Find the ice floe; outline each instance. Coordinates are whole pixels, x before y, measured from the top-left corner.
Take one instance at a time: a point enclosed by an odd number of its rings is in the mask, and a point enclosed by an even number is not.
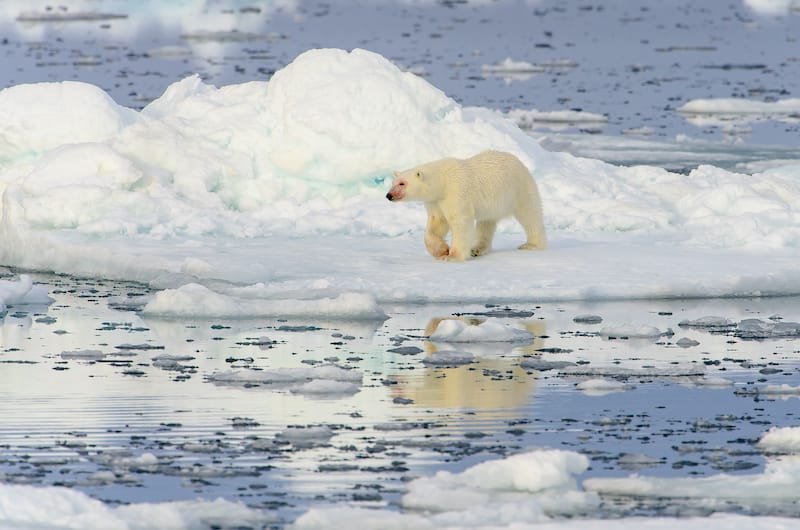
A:
[[[532,342],[535,338],[533,334],[525,330],[515,328],[510,325],[501,323],[496,319],[488,319],[482,322],[473,323],[458,319],[442,319],[429,336],[430,341],[455,342]]]
[[[314,49],[301,54],[267,80],[215,88],[194,75],[170,85],[161,96],[139,112],[117,105],[97,86],[76,82],[19,85],[0,91],[0,194],[0,264],[95,277],[142,281],[169,291],[154,297],[144,311],[165,316],[260,314],[328,314],[333,318],[379,318],[383,302],[514,301],[667,297],[758,296],[800,293],[800,275],[796,266],[800,244],[800,172],[797,165],[774,166],[753,176],[703,164],[685,175],[650,166],[623,167],[546,150],[506,117],[491,109],[461,106],[441,90],[376,53],[363,50]],[[501,223],[492,254],[463,264],[440,263],[427,256],[422,241],[426,217],[422,205],[389,205],[384,197],[392,171],[446,156],[466,157],[488,148],[514,152],[533,173],[541,190],[551,245],[544,253],[517,252],[521,231],[514,222]],[[231,286],[260,286],[273,292],[258,299],[233,292]],[[320,283],[329,285],[314,297],[306,296]]]

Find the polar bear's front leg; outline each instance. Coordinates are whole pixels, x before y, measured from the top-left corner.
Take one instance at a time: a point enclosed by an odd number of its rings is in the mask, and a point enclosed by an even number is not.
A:
[[[450,226],[439,208],[432,205],[427,205],[428,215],[428,219],[425,234],[425,243],[427,251],[436,259],[445,259],[449,254],[450,250],[444,238],[450,229]]]
[[[451,221],[452,237],[450,252],[447,258],[448,261],[463,261],[472,256],[471,255],[472,244],[475,239],[475,224],[473,220],[460,218],[456,220]]]

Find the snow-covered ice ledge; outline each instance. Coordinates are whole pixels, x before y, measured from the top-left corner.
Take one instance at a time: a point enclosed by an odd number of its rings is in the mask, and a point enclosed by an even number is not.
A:
[[[0,91],[0,264],[86,276],[141,281],[165,290],[146,311],[164,316],[197,315],[198,308],[233,317],[294,307],[293,315],[320,311],[337,318],[379,318],[385,302],[538,302],[546,300],[772,296],[800,294],[800,165],[782,165],[752,176],[703,165],[687,176],[649,166],[623,167],[546,150],[497,111],[464,107],[425,81],[367,50],[310,50],[276,73],[269,81],[215,88],[192,76],[174,84],[140,113],[120,106],[95,86],[73,82],[20,85]],[[513,221],[501,225],[493,254],[462,264],[436,262],[426,254],[422,243],[425,215],[421,204],[390,204],[384,197],[392,171],[444,156],[466,157],[488,148],[513,152],[531,169],[541,189],[551,246],[543,252],[515,251],[523,235]]]

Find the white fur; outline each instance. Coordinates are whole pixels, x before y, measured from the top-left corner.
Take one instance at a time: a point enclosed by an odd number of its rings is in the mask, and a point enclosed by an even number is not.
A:
[[[393,185],[387,196],[390,200],[417,200],[425,202],[428,214],[425,242],[428,252],[436,258],[461,261],[471,256],[478,256],[489,252],[498,220],[514,215],[526,231],[527,240],[519,249],[542,249],[547,245],[543,223],[541,201],[537,187],[530,173],[517,157],[511,154],[497,151],[486,151],[467,159],[447,158],[427,163],[402,172],[396,172]],[[443,238],[452,230],[452,240],[449,246]]]

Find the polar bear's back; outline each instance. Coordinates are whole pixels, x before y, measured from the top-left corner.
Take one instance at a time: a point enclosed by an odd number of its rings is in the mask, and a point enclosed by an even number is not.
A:
[[[479,218],[497,219],[511,215],[516,209],[519,201],[524,201],[535,207],[540,207],[540,201],[537,187],[529,171],[517,157],[509,153],[497,151],[484,151],[470,158],[460,161],[463,169],[461,173],[472,181],[467,186],[472,192],[474,200],[473,204],[476,208],[475,212]]]

